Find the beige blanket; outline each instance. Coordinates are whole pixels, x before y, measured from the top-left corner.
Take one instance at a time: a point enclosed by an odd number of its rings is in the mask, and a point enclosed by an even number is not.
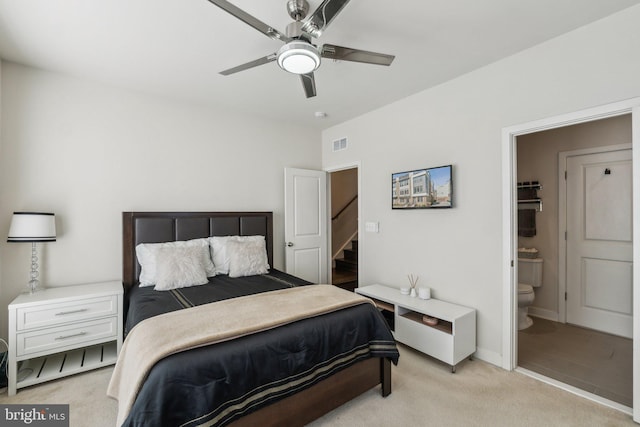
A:
[[[119,405],[117,425],[121,425],[130,411],[138,392],[154,364],[166,356],[189,349],[220,342],[257,332],[273,328],[302,319],[371,301],[366,298],[330,285],[313,285],[269,292],[226,300],[168,313],[142,321],[129,333],[123,345],[107,391],[108,396],[118,400]]]

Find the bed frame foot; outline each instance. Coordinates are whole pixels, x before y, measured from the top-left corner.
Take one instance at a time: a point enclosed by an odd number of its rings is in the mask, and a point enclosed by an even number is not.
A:
[[[382,396],[386,397],[391,394],[391,360],[387,358],[384,357],[380,358],[380,362],[382,386]]]

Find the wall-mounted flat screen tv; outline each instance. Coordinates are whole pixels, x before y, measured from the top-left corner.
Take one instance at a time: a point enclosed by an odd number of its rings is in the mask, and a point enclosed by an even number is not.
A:
[[[392,209],[398,209],[452,208],[452,202],[453,189],[452,180],[452,165],[443,166],[396,173],[392,173]]]

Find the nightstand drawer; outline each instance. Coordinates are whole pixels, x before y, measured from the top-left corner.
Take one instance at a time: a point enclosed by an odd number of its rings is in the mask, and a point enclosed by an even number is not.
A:
[[[66,350],[83,346],[89,343],[95,343],[117,338],[118,317],[113,317],[83,322],[79,322],[74,324],[53,328],[47,328],[39,330],[17,334],[17,357],[26,355],[44,352],[53,352]]]
[[[58,325],[112,315],[116,315],[118,308],[117,304],[118,300],[116,295],[97,298],[91,298],[72,301],[65,303],[45,304],[36,306],[21,308],[17,309],[17,330],[20,331],[31,329]]]

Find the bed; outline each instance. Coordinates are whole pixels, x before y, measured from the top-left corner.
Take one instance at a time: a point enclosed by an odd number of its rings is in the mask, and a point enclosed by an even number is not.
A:
[[[372,304],[357,301],[355,294],[327,285],[316,285],[271,268],[267,273],[242,277],[218,274],[205,285],[167,291],[156,291],[151,287],[139,287],[141,269],[136,257],[136,246],[140,244],[184,241],[215,236],[263,236],[269,266],[273,266],[273,217],[271,212],[123,212],[123,284],[125,288],[125,343],[116,368],[121,378],[130,378],[125,366],[142,379],[123,416],[120,410],[119,421],[124,426],[202,425],[265,426],[304,425],[378,385],[384,397],[391,393],[391,363],[397,363],[399,355],[392,336],[381,314]],[[276,317],[280,315],[287,319],[267,327],[260,326],[256,332],[240,333],[238,337],[191,344],[186,351],[166,350],[167,355],[149,361],[150,367],[138,370],[147,358],[128,355],[136,346],[144,352],[153,347],[172,346],[178,340],[197,340],[191,336],[221,333],[227,323],[247,327],[256,317]],[[325,300],[325,291],[335,303],[329,311],[316,309],[317,300]],[[144,328],[163,321],[158,334],[142,332]],[[208,321],[183,326],[188,314]],[[291,319],[288,310],[295,310],[297,305],[304,314]],[[292,303],[294,292],[306,303]],[[109,395],[117,398],[122,407],[123,396],[113,396],[111,384]],[[177,332],[178,336],[169,338],[170,331]],[[251,314],[269,312],[269,316]],[[142,343],[148,339],[154,344]],[[275,307],[268,310],[258,307]]]

